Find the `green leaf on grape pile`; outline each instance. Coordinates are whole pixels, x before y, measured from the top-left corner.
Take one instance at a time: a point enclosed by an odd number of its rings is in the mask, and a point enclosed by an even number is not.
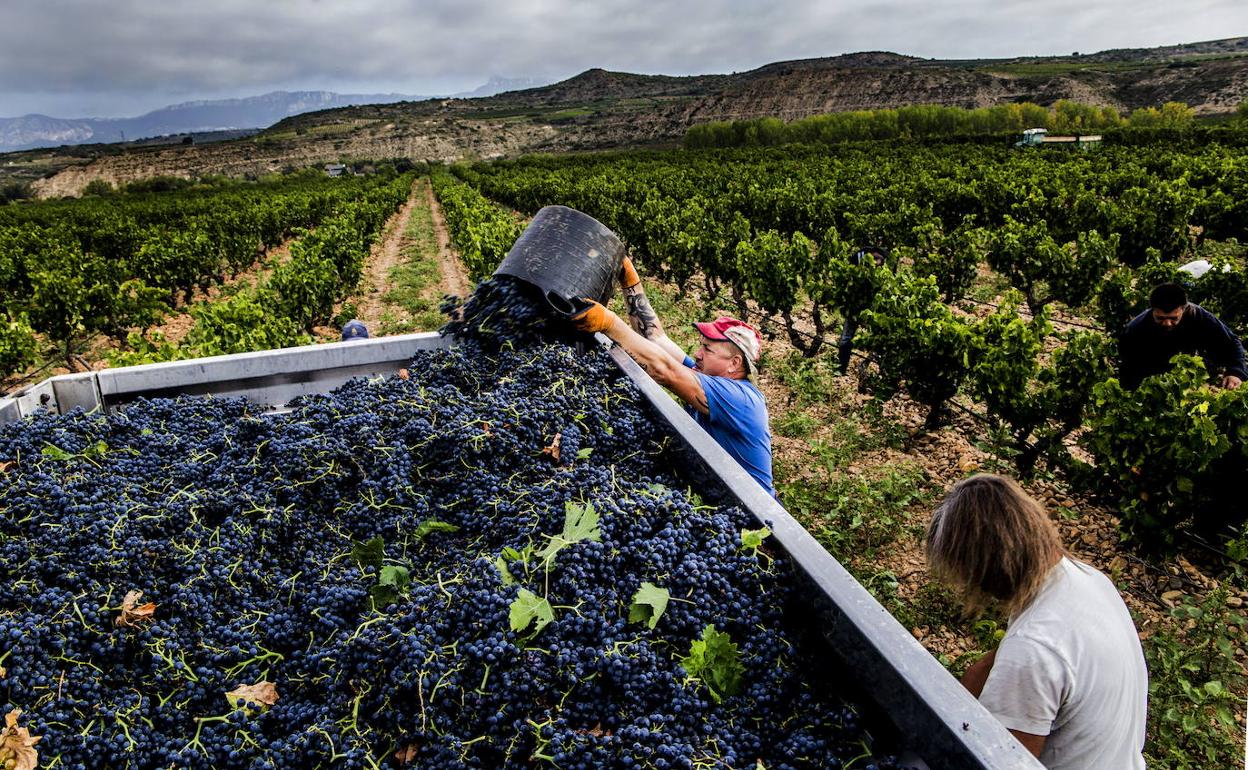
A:
[[[352,559],[363,569],[369,567],[378,569],[382,566],[384,559],[384,540],[379,536],[373,538],[366,542],[360,542],[354,543],[351,552]]]
[[[107,442],[99,440],[79,453],[70,452],[54,445],[50,444],[45,445],[42,451],[43,456],[56,461],[67,461],[80,458],[93,459],[105,456],[108,451]]]
[[[587,540],[597,542],[601,541],[601,531],[599,527],[599,517],[592,504],[579,504],[568,501],[565,505],[565,521],[562,535],[551,536],[546,546],[536,553],[548,569],[555,557],[563,548]]]
[[[500,574],[503,585],[514,585],[518,582],[514,576],[510,571],[507,560],[501,556],[494,559],[494,564]]]
[[[771,535],[770,529],[766,527],[758,529],[743,529],[741,532],[741,546],[743,550],[749,550],[751,554],[756,555],[764,540]]]
[[[423,521],[418,525],[413,535],[418,541],[433,533],[438,532],[457,532],[460,528],[456,525],[451,524],[435,519],[430,518]]]
[[[732,642],[728,634],[716,631],[714,625],[706,625],[701,638],[693,641],[689,653],[678,661],[691,679],[698,679],[706,685],[716,703],[722,702],[723,698],[740,692],[745,669],[740,662],[738,646]]]
[[[409,570],[405,567],[395,565],[381,566],[378,577],[378,583],[369,590],[375,607],[380,608],[397,601],[406,591],[411,582]]]
[[[547,599],[538,596],[526,589],[520,589],[518,596],[510,605],[509,619],[511,630],[518,632],[524,632],[530,625],[534,625],[532,633],[535,634],[539,632],[554,619],[553,609]]]
[[[650,629],[654,629],[659,619],[665,611],[670,598],[670,592],[666,589],[654,585],[648,582],[643,582],[634,596],[629,612],[629,623],[646,622]]]

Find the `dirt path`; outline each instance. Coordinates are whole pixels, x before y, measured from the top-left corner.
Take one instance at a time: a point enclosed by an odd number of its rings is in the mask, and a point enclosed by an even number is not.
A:
[[[427,185],[426,190],[428,203],[432,216],[438,249],[438,258],[442,279],[442,293],[465,297],[472,292],[473,286],[461,261],[451,247],[449,232],[444,216],[433,192],[432,185]]]
[[[408,234],[408,228],[412,213],[418,202],[421,179],[416,179],[408,198],[401,208],[389,219],[383,229],[383,235],[374,245],[365,264],[358,290],[353,296],[356,308],[356,316],[371,330],[378,329],[387,304],[384,299],[391,271],[403,262],[411,240]]]

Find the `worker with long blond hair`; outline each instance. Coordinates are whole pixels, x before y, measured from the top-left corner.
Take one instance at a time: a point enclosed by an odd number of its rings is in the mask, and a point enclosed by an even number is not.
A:
[[[935,512],[925,538],[931,572],[958,592],[967,611],[979,611],[995,603],[1009,616],[1008,628],[998,647],[968,669],[962,683],[1049,769],[1143,770],[1148,676],[1137,631],[1125,604],[1111,581],[1096,569],[1072,558],[1065,550],[1053,523],[1043,508],[1009,478],[984,473],[956,483]]]

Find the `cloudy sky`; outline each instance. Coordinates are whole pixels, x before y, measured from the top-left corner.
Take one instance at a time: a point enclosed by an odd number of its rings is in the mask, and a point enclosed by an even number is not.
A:
[[[593,66],[629,72],[675,75],[743,71],[774,61],[879,49],[929,58],[981,58],[1065,54],[1128,47],[1148,47],[1248,35],[1248,0],[897,0],[875,4],[861,0],[771,0],[757,3],[740,0],[604,0],[10,0],[0,0],[0,118],[35,112],[62,117],[115,117],[136,115],[168,104],[191,100],[251,96],[274,90],[330,90],[345,93],[394,93],[435,95],[471,90],[493,75],[561,80]]]

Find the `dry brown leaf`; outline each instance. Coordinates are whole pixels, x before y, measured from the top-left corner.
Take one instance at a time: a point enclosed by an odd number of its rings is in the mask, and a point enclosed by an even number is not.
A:
[[[120,615],[114,620],[117,626],[133,627],[142,622],[152,620],[157,604],[149,602],[138,606],[138,601],[143,592],[138,590],[129,591],[123,600]]]
[[[410,379],[410,375],[409,370],[405,368],[398,369],[398,375],[400,379],[405,380]]]
[[[594,727],[589,729],[583,729],[577,732],[597,738],[605,735],[609,736],[613,734],[610,730],[604,731],[601,726],[601,723],[596,723]]]
[[[17,723],[22,712],[17,708],[5,714],[5,727],[0,733],[0,766],[10,770],[36,770],[38,763],[38,753],[33,747],[41,740],[42,736],[31,736],[27,728],[19,727]]]
[[[247,703],[254,703],[260,705],[263,710],[275,704],[278,699],[278,693],[274,684],[266,681],[261,681],[253,684],[240,686],[225,695],[232,708],[237,708]]]
[[[549,454],[555,462],[559,462],[561,456],[560,452],[561,442],[561,433],[556,432],[551,444],[542,450],[543,454]]]
[[[0,473],[6,472],[9,468],[15,464],[14,462],[10,461],[0,462]]]
[[[414,761],[418,752],[418,748],[416,744],[410,744],[396,751],[394,756],[397,762],[401,765],[408,765]]]

